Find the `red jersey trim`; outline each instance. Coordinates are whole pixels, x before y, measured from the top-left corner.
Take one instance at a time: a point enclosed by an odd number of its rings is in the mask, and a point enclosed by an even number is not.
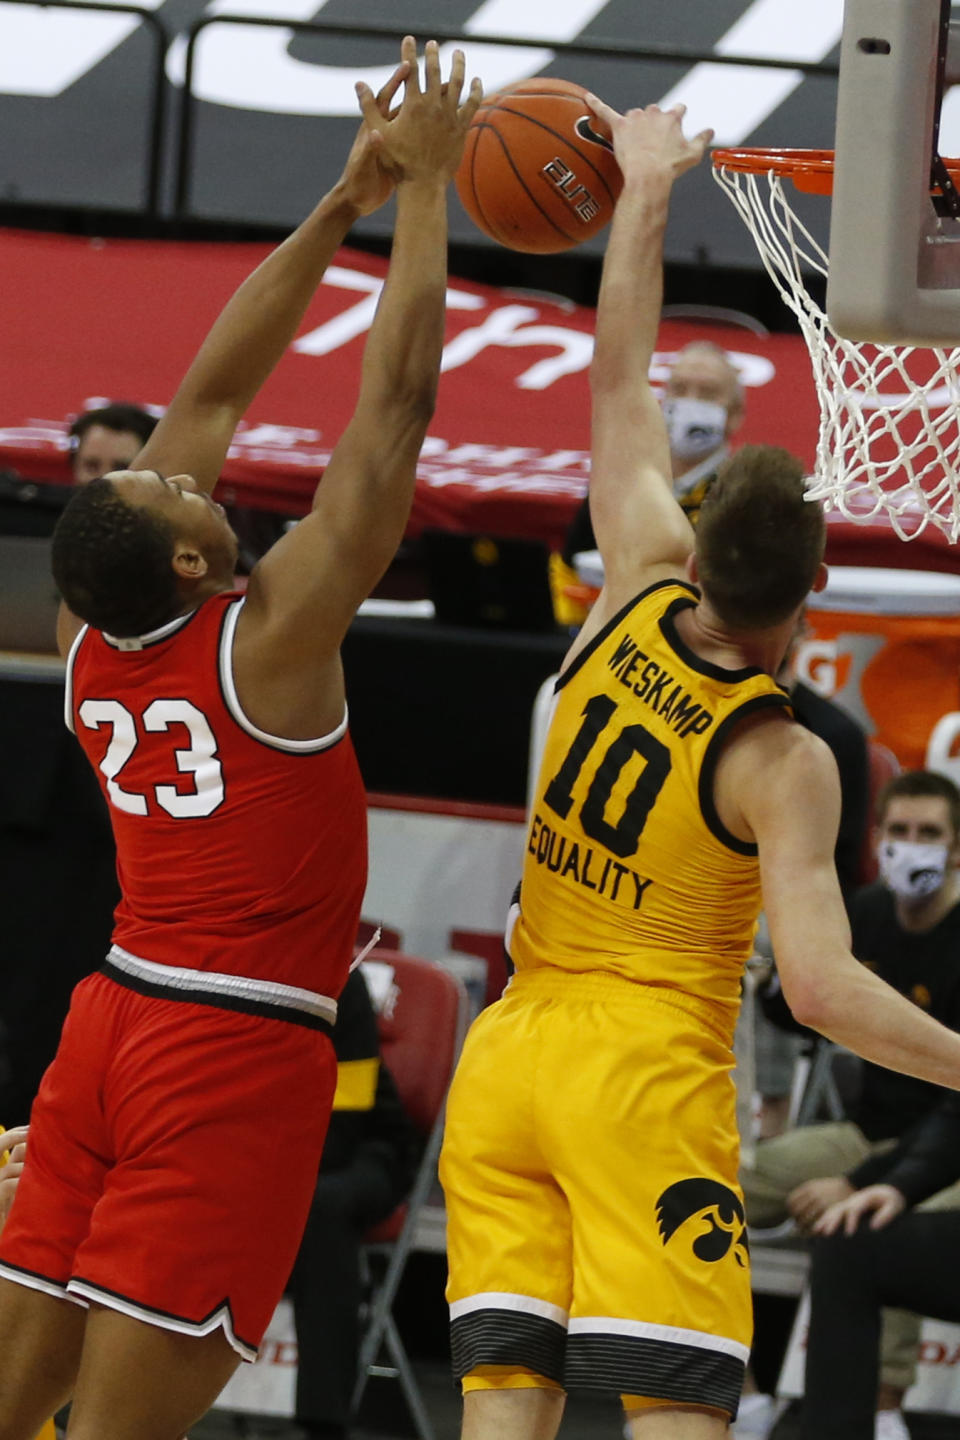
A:
[[[75,660],[81,645],[90,627],[85,623],[72,642],[65,663],[64,714],[65,726],[71,733],[75,733],[75,728],[73,716],[73,676]]]
[[[202,971],[152,962],[137,956],[114,944],[108,953],[103,969],[113,979],[132,988],[166,998],[217,1005],[224,1008],[249,1009],[250,1013],[264,1014],[301,1023],[317,1022],[325,1027],[332,1027],[336,1021],[337,1003],[334,998],[278,982],[260,980],[212,971]]]
[[[82,1277],[74,1277],[67,1283],[66,1298],[88,1305],[93,1302],[166,1330],[191,1336],[202,1337],[221,1327],[229,1344],[244,1361],[251,1363],[257,1359],[257,1347],[245,1341],[236,1334],[229,1300],[224,1300],[202,1321],[194,1322],[168,1312],[134,1302],[127,1297]]]
[[[219,648],[219,675],[221,694],[228,713],[241,729],[255,740],[271,748],[294,754],[312,754],[330,748],[341,740],[347,732],[348,712],[345,703],[343,717],[337,728],[324,736],[308,740],[296,740],[273,735],[260,729],[247,717],[240,704],[235,685],[232,664],[233,645],[237,623],[246,598],[241,597],[227,605],[223,619]]]
[[[199,606],[185,614],[177,615],[171,620],[158,627],[139,636],[127,637],[115,637],[104,631],[99,632],[103,639],[111,648],[124,652],[133,652],[142,650],[165,640],[187,625],[199,612]]]
[[[89,1303],[81,1298],[67,1293],[66,1285],[55,1282],[47,1277],[3,1260],[0,1264],[0,1277],[58,1299],[67,1300],[84,1308],[89,1308]]]

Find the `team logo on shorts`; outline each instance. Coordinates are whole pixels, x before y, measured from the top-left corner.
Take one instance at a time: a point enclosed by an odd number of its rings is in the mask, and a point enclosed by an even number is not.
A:
[[[665,1246],[690,1220],[710,1227],[697,1233],[690,1242],[693,1253],[699,1260],[712,1263],[723,1259],[733,1246],[735,1259],[740,1266],[745,1266],[748,1249],[743,1205],[734,1191],[714,1180],[703,1177],[693,1177],[673,1183],[663,1192],[657,1202],[657,1220],[662,1241]]]

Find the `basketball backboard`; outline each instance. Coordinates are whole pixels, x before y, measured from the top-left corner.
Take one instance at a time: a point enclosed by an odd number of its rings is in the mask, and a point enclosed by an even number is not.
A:
[[[938,215],[929,191],[935,127],[939,112],[938,79],[941,49],[947,46],[950,0],[846,0],[838,93],[827,306],[828,318],[837,333],[851,340],[932,346],[960,345],[960,219]]]

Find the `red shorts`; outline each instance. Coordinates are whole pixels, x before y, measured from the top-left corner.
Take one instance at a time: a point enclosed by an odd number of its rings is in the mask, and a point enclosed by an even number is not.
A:
[[[137,993],[101,973],[82,982],[75,990],[56,1058],[47,1072],[32,1111],[27,1164],[0,1245],[0,1276],[82,1304],[93,1301],[178,1332],[201,1335],[222,1326],[232,1346],[251,1361],[291,1272],[313,1195],[336,1082],[336,1060],[328,1033],[292,1021]]]

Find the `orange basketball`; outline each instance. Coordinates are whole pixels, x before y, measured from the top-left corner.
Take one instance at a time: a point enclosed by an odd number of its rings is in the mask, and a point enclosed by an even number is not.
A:
[[[596,119],[583,100],[584,87],[563,80],[540,78],[520,82],[484,99],[471,124],[456,182],[459,198],[474,223],[488,236],[511,249],[536,253],[562,252],[593,236],[610,221],[623,180],[612,150],[609,128]]]

